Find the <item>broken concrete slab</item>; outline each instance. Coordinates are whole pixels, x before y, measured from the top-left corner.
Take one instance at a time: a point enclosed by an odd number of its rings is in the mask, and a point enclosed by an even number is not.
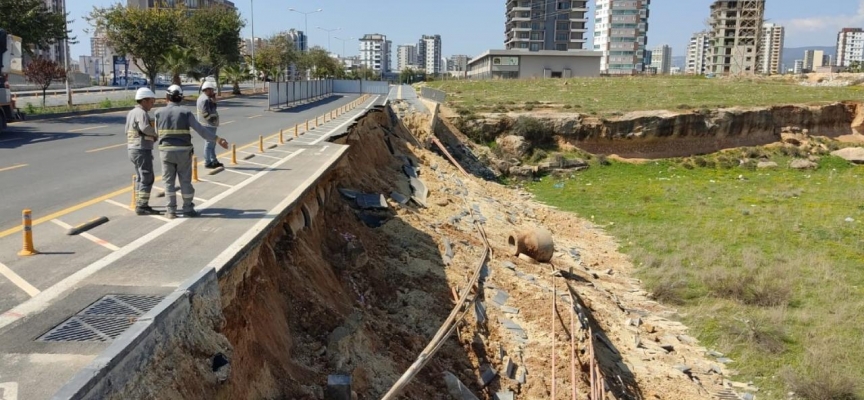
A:
[[[498,373],[492,366],[488,364],[483,364],[480,369],[481,372],[480,381],[481,386],[485,387],[494,380]]]
[[[418,173],[416,168],[410,165],[406,165],[408,164],[402,166],[402,170],[405,175],[410,178],[418,178]]]
[[[507,358],[506,362],[504,364],[504,375],[508,378],[513,379],[516,366],[513,362],[511,358]]]
[[[491,301],[493,304],[500,308],[500,307],[504,306],[509,298],[509,294],[504,291],[499,289],[500,290],[497,290]]]
[[[443,374],[443,378],[450,394],[454,400],[479,400],[455,375],[446,371]]]
[[[509,306],[501,306],[500,309],[503,312],[508,314],[512,314],[514,315],[518,314],[520,310],[518,308]]]
[[[429,191],[427,187],[423,181],[418,178],[409,178],[409,183],[412,189],[412,199],[416,202],[423,207],[427,207],[427,202]]]
[[[483,324],[487,321],[487,316],[486,309],[484,303],[475,300],[474,304],[475,316],[478,324]]]
[[[509,269],[514,270],[516,269],[516,265],[513,263],[509,261],[504,261],[503,263],[502,261],[502,266]]]
[[[357,195],[355,199],[357,206],[363,209],[388,209],[389,207],[383,194],[367,194],[363,193]]]
[[[327,386],[324,397],[325,400],[352,400],[351,381],[351,376],[345,375],[329,375]]]
[[[503,391],[501,392],[497,392],[494,396],[495,400],[514,400],[514,393],[509,391]]]
[[[398,192],[394,191],[390,193],[391,200],[392,199],[397,203],[401,205],[403,205],[407,204],[410,199],[406,196]]]
[[[519,370],[516,376],[516,381],[521,384],[525,384],[527,381],[527,370],[524,366],[519,369]]]
[[[354,200],[358,197],[357,196],[361,194],[361,192],[355,190],[344,188],[338,188],[338,190],[342,196],[343,196],[348,199]]]

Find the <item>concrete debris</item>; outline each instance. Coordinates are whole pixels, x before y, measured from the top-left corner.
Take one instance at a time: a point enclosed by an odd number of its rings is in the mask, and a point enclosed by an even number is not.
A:
[[[503,263],[502,261],[502,266],[509,269],[514,270],[516,269],[516,265],[513,263],[509,261],[504,261]]]
[[[673,368],[687,375],[690,375],[691,371],[691,368],[686,365],[680,364],[676,365]]]
[[[527,370],[523,365],[523,367],[519,369],[519,371],[516,376],[516,381],[521,384],[525,384],[527,381]]]
[[[403,164],[402,169],[406,176],[410,178],[418,178],[418,173],[416,169],[410,165],[404,165]]]
[[[481,386],[485,387],[494,380],[498,373],[492,366],[488,364],[483,364],[480,369],[481,372],[480,381]]]
[[[423,207],[426,207],[427,203],[427,198],[429,193],[428,189],[423,181],[418,178],[409,178],[409,183],[412,189],[412,200],[413,200]]]
[[[479,400],[455,375],[450,372],[445,371],[443,374],[443,378],[450,394],[454,400]]]
[[[342,196],[346,197],[345,198],[353,200],[357,198],[357,196],[361,194],[361,192],[350,189],[342,188],[338,188],[338,190]]]
[[[710,350],[706,353],[709,355],[715,357],[723,357],[724,355],[725,354],[712,350]]]
[[[498,319],[501,324],[513,334],[515,339],[521,343],[527,343],[528,338],[527,334],[522,327],[511,320],[503,317],[499,317]]]
[[[711,365],[707,372],[709,374],[713,373],[716,374],[721,375],[723,374],[722,371],[721,367],[720,367],[716,365]]]
[[[351,376],[347,375],[329,375],[326,391],[324,396],[325,400],[352,400],[352,395],[351,385],[352,381]]]
[[[482,325],[486,323],[487,317],[485,305],[482,302],[476,301],[474,303],[474,307],[477,324]]]
[[[728,358],[722,357],[720,358],[718,358],[717,361],[718,362],[725,364],[728,364],[733,362],[733,360]]]
[[[502,392],[497,392],[494,396],[495,400],[514,400],[514,393],[509,391],[504,391]]]
[[[516,365],[513,362],[511,358],[507,358],[507,359],[504,365],[504,375],[508,378],[513,379]]]
[[[443,238],[444,253],[442,256],[443,261],[446,266],[451,266],[454,255],[454,251],[453,246],[449,238]]]
[[[503,312],[509,314],[517,315],[518,314],[520,310],[518,308],[509,306],[501,306],[500,309]]]
[[[410,199],[406,196],[398,192],[394,191],[390,193],[391,200],[392,199],[397,203],[401,205],[403,205],[407,204]]]
[[[389,208],[389,207],[383,194],[358,194],[355,199],[357,206],[363,209],[385,209]]]
[[[505,305],[505,304],[509,298],[509,294],[504,291],[499,289],[496,293],[491,300],[491,302],[499,308]]]

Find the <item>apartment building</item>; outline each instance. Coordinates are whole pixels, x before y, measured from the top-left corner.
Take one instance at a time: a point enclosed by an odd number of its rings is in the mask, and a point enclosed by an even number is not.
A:
[[[761,54],[761,60],[758,71],[759,73],[772,75],[782,73],[782,55],[785,37],[785,31],[784,27],[773,23],[764,23],[760,40],[759,50]]]
[[[506,0],[505,45],[506,50],[516,49],[532,51],[555,50],[559,51],[580,50],[585,49],[587,40],[586,36],[588,23],[588,1],[582,0]]]
[[[442,64],[441,39],[440,35],[423,35],[419,41],[417,47],[417,64],[428,74],[438,75],[444,71]]]
[[[702,31],[694,34],[691,38],[688,47],[686,56],[684,72],[688,74],[705,75],[708,71],[708,67],[710,48],[710,35],[708,31]]]
[[[761,54],[759,50],[760,40],[764,19],[765,0],[716,0],[710,7],[711,15],[709,21],[710,25],[711,41],[710,72],[717,74],[755,74],[761,66]]]
[[[670,74],[672,66],[672,48],[667,45],[661,45],[652,50],[651,67],[656,69],[656,74]]]
[[[392,54],[391,48],[393,43],[387,39],[386,35],[376,33],[374,34],[366,34],[360,40],[360,62],[362,66],[380,73],[387,73],[391,72],[390,61]]]
[[[818,68],[829,65],[830,61],[830,56],[826,56],[822,50],[806,50],[804,54],[803,69],[807,72],[814,72]]]
[[[34,57],[41,57],[49,59],[58,63],[63,66],[68,52],[68,47],[66,41],[59,41],[43,49],[34,49]],[[65,0],[44,0],[45,6],[49,11],[57,13],[66,13],[66,7]],[[26,55],[24,57],[24,63],[29,62],[30,57]]]
[[[465,55],[452,55],[448,60],[448,72],[455,76],[459,77],[463,77],[466,73],[468,64],[472,57]]]
[[[836,53],[836,57],[834,65],[841,67],[849,67],[852,62],[864,62],[864,29],[860,28],[843,28],[838,34]]]
[[[412,68],[417,65],[417,46],[413,44],[408,44],[404,45],[399,45],[397,48],[397,71],[402,71],[408,68]]]
[[[127,6],[129,7],[149,9],[150,8],[171,8],[181,4],[188,8],[203,8],[215,6],[223,6],[236,9],[235,5],[232,1],[224,0],[127,0]]]
[[[308,39],[307,35],[303,31],[291,28],[287,33],[287,37],[294,45],[295,49],[301,52],[304,52],[308,50]]]
[[[594,50],[602,52],[601,65],[601,73],[619,75],[623,74],[627,75],[644,72],[645,66],[645,55],[647,40],[649,9],[650,0],[597,0],[595,15]]]

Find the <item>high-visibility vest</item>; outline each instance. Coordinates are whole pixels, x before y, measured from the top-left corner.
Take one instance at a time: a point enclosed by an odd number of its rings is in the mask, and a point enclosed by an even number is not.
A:
[[[169,103],[167,107],[157,110],[155,114],[157,135],[159,135],[159,149],[164,151],[193,149],[193,145],[189,119],[193,117],[191,111],[174,103]]]

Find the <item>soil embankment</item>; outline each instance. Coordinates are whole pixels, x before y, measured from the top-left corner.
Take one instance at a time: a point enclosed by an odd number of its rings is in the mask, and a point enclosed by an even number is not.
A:
[[[338,167],[307,194],[295,211],[257,247],[219,278],[221,315],[209,315],[200,329],[214,331],[172,340],[185,342],[151,361],[135,382],[117,391],[117,398],[146,392],[150,398],[291,399],[323,399],[329,374],[351,375],[356,399],[380,399],[418,356],[454,307],[454,293],[463,291],[484,251],[474,223],[482,223],[492,247],[492,258],[485,263],[481,283],[471,289],[477,299],[443,347],[407,387],[401,399],[451,399],[443,376],[450,373],[481,399],[493,399],[498,392],[512,392],[516,399],[550,399],[556,386],[556,399],[569,399],[571,385],[582,395],[589,392],[590,358],[596,358],[607,391],[618,399],[699,399],[730,390],[727,370],[686,334],[686,327],[674,321],[675,312],[653,301],[630,274],[632,266],[616,249],[616,243],[591,223],[531,201],[529,194],[462,174],[442,156],[426,147],[431,138],[429,119],[415,114],[398,118],[388,108],[372,111],[337,141],[351,146]],[[553,275],[549,264],[540,264],[508,254],[508,235],[521,228],[544,227],[552,232],[556,243],[553,266],[565,272]],[[411,193],[406,163],[415,165],[430,194],[427,207],[390,201],[386,210],[362,210],[346,195]],[[571,321],[566,289],[568,284],[582,301],[585,325]],[[223,362],[214,362],[213,348],[225,348]]]
[[[648,112],[635,112],[605,120],[579,114],[534,112],[530,113],[490,114],[461,122],[462,128],[469,136],[492,140],[511,131],[517,118],[521,116],[528,116],[539,120],[550,134],[559,137],[561,142],[594,154],[617,155],[621,157],[651,159],[682,157],[711,153],[730,148],[765,145],[781,141],[781,133],[785,128],[794,127],[807,131],[810,135],[834,138],[863,132],[864,112],[860,103],[837,103],[823,106],[804,106],[792,105],[753,109],[726,109],[685,112],[654,111]]]

